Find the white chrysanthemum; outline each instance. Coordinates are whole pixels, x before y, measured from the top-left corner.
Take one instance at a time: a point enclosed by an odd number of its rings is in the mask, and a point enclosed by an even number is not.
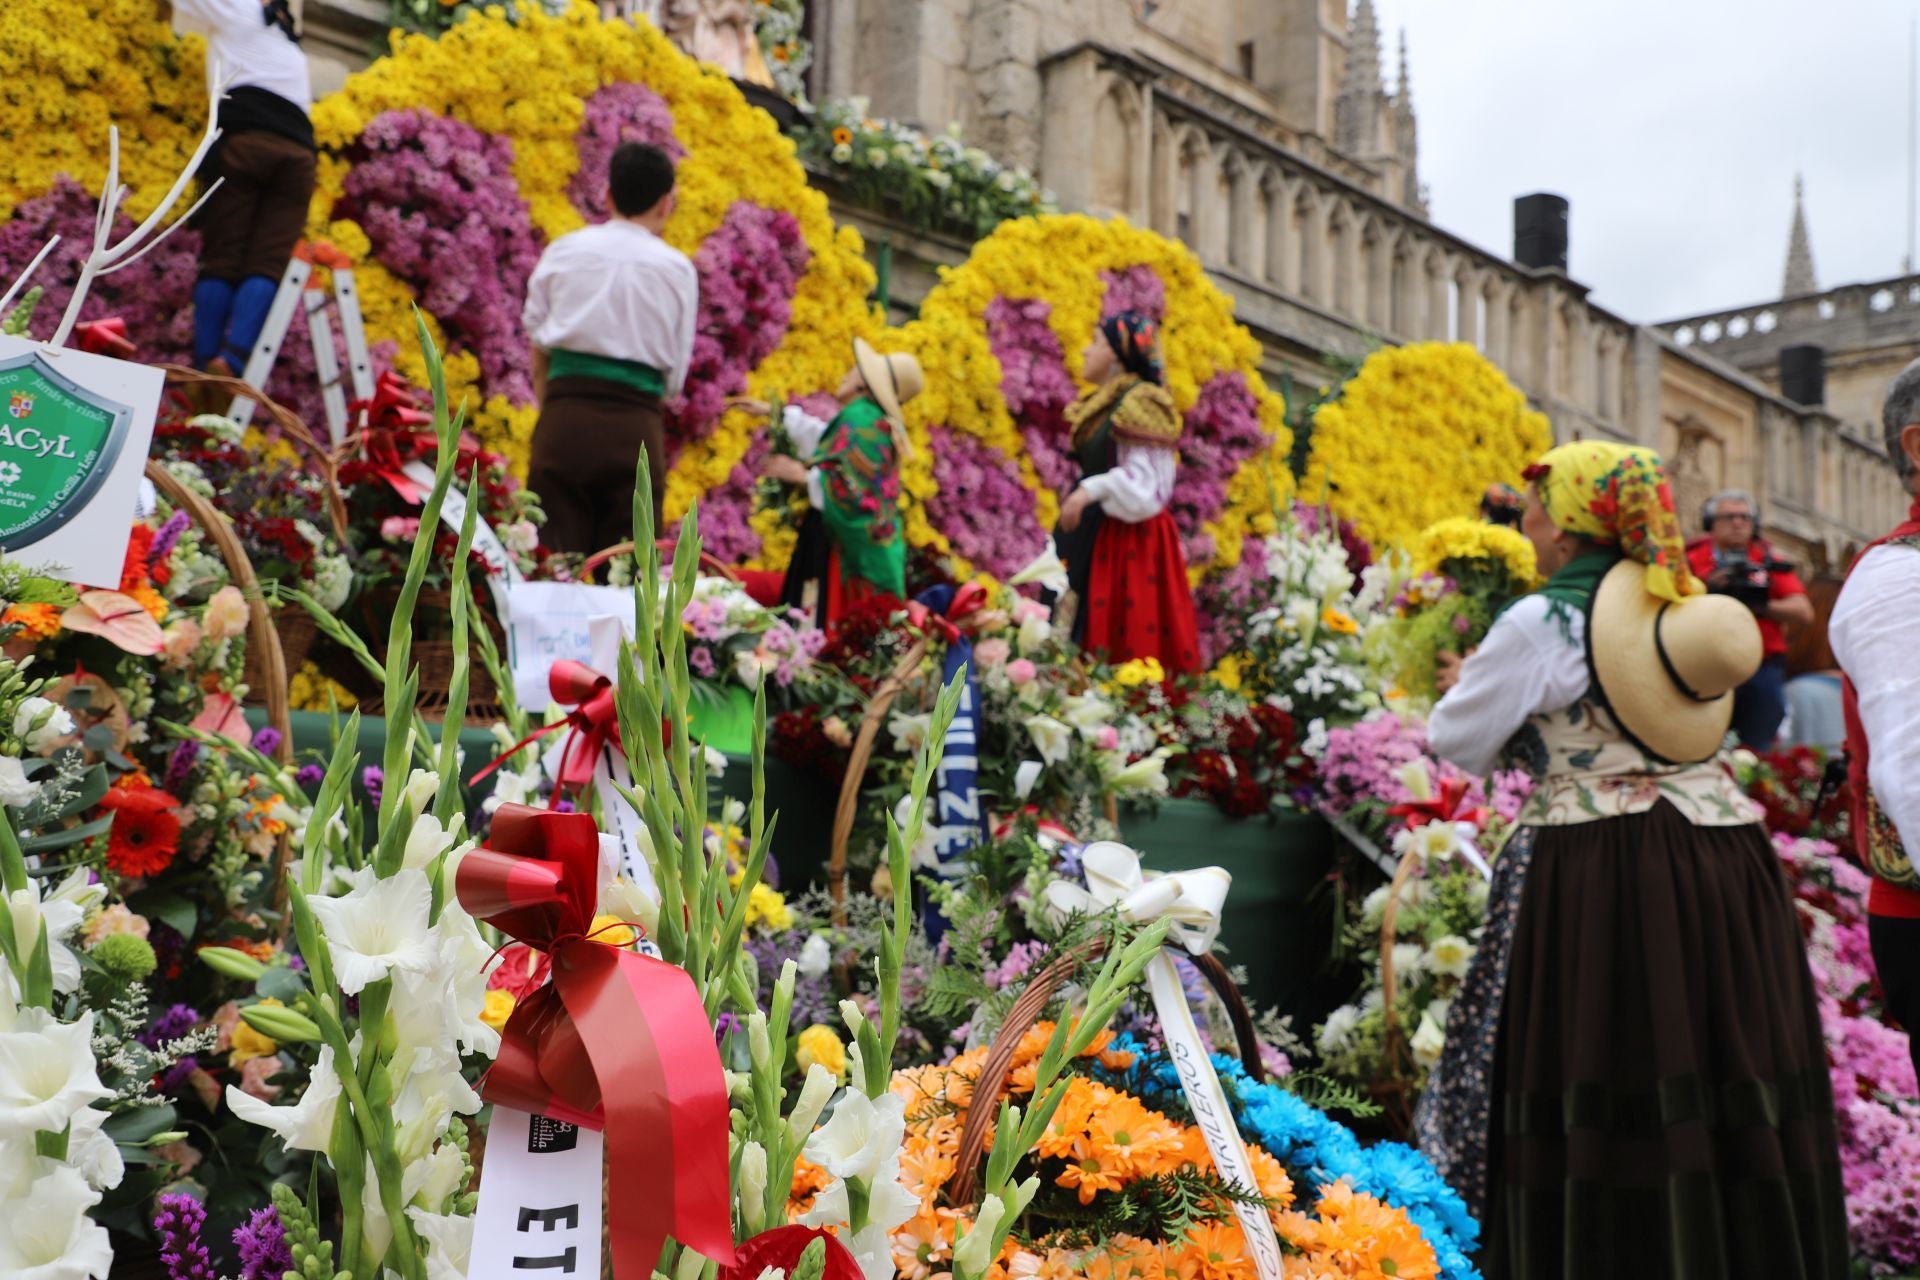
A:
[[[1427,967],[1438,976],[1461,977],[1467,973],[1476,949],[1464,939],[1456,935],[1447,935],[1433,942],[1427,953]]]

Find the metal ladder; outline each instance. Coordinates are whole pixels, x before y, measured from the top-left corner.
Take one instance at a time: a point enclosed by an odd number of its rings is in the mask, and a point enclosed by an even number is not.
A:
[[[327,242],[301,242],[289,262],[242,377],[250,387],[262,388],[276,363],[297,305],[305,312],[331,440],[338,446],[348,434],[348,399],[343,382],[350,380],[355,401],[371,400],[374,384],[352,260]],[[326,290],[310,282],[316,266],[328,268],[348,356],[348,367],[344,378],[335,354],[332,321],[327,309]],[[247,396],[236,396],[226,416],[241,424],[249,423],[258,405]]]

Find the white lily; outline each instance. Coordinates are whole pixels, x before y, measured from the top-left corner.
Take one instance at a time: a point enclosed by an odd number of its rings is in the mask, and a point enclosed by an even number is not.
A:
[[[1066,699],[1061,705],[1060,718],[1075,728],[1085,737],[1091,738],[1097,736],[1101,730],[1112,723],[1116,709],[1112,703],[1092,691]]]
[[[1163,795],[1168,793],[1170,785],[1165,772],[1166,764],[1172,753],[1169,748],[1159,748],[1148,755],[1120,769],[1110,777],[1109,782],[1113,790],[1120,793],[1141,792]]]
[[[332,1047],[323,1045],[320,1049],[306,1090],[295,1105],[275,1106],[255,1098],[230,1085],[226,1091],[226,1102],[233,1114],[241,1120],[272,1130],[289,1150],[327,1152],[342,1086],[335,1069]]]
[[[0,1274],[12,1280],[86,1280],[107,1277],[114,1256],[106,1229],[90,1220],[87,1212],[101,1197],[73,1167],[42,1160],[43,1173],[35,1179],[24,1195],[8,1202],[6,1213],[0,1215]]]
[[[896,714],[889,719],[888,727],[893,739],[895,753],[907,755],[917,752],[924,743],[930,730],[931,714]]]
[[[94,1102],[113,1095],[100,1081],[91,1045],[94,1018],[89,1011],[74,1023],[60,1024],[47,1009],[21,1009],[10,1030],[0,1033],[0,1140],[31,1139],[38,1131],[61,1132],[77,1114]]]
[[[1011,587],[1033,584],[1064,591],[1067,583],[1067,567],[1060,557],[1054,540],[1049,536],[1046,547],[1035,559],[1007,580],[1007,585]]]
[[[343,897],[316,896],[310,901],[315,918],[329,943],[338,984],[343,992],[353,995],[395,970],[420,972],[432,966],[437,958],[436,944],[428,925],[432,889],[425,873],[418,870],[402,870],[384,880],[362,881]]]
[[[1027,760],[1021,762],[1016,769],[1014,785],[1016,798],[1024,801],[1029,797],[1043,773],[1045,766],[1041,761]]]
[[[1070,755],[1073,732],[1068,726],[1052,716],[1036,715],[1024,720],[1023,725],[1044,763],[1062,763]]]

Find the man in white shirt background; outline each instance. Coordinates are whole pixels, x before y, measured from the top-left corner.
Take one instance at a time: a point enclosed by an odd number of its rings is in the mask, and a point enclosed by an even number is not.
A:
[[[651,145],[625,142],[612,155],[608,177],[609,221],[565,235],[548,246],[529,281],[523,320],[533,346],[534,385],[540,408],[532,443],[528,485],[540,498],[547,517],[542,540],[559,551],[590,554],[630,539],[633,484],[639,452],[648,452],[656,519],[661,519],[665,484],[663,401],[682,389],[691,358],[698,308],[698,277],[690,260],[659,237],[675,207],[673,162],[665,152]]]
[[[1920,637],[1920,363],[1918,359],[1896,376],[1884,404],[1883,421],[1888,456],[1914,501],[1906,521],[1870,546],[1854,563],[1828,625],[1831,645],[1846,677],[1843,691],[1852,800],[1851,825],[1857,853],[1874,876],[1868,904],[1870,938],[1889,1013],[1908,1031],[1916,1065],[1920,1069],[1920,880],[1911,860],[1920,853],[1920,660],[1914,656]]]
[[[312,101],[309,69],[288,0],[172,0],[175,27],[206,37],[208,75],[224,75],[228,88],[218,108],[219,137],[202,168],[203,179],[220,183],[194,220],[202,236],[201,258],[194,293],[194,355],[196,366],[229,375],[242,371],[258,338],[284,272],[304,230],[315,185],[315,141],[309,117]]]

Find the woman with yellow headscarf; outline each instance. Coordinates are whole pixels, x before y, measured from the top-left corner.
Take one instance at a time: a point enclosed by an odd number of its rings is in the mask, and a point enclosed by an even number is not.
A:
[[[1437,754],[1481,776],[1498,766],[1527,768],[1537,785],[1493,873],[1488,918],[1471,970],[1448,1011],[1446,1048],[1415,1118],[1419,1142],[1486,1224],[1481,1268],[1488,1277],[1842,1280],[1849,1254],[1831,1100],[1815,997],[1790,895],[1759,815],[1717,758],[1729,729],[1732,690],[1759,664],[1760,642],[1751,614],[1730,597],[1707,595],[1689,571],[1666,473],[1655,452],[1601,441],[1556,447],[1529,470],[1522,526],[1549,581],[1506,609],[1473,655],[1445,663],[1428,737]]]

